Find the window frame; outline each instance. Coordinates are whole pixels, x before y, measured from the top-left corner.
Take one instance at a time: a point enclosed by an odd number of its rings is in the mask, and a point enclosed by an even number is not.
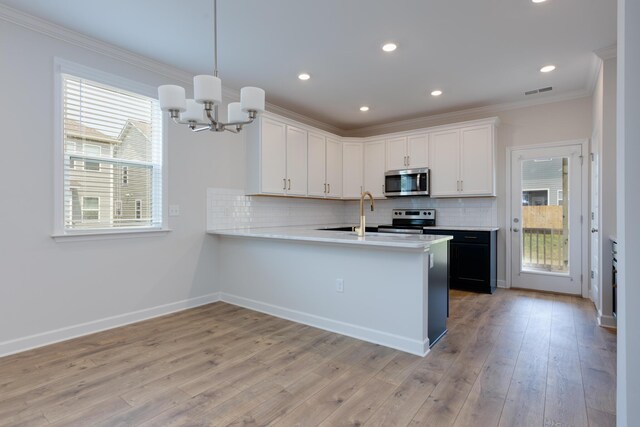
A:
[[[56,57],[53,61],[54,69],[54,192],[54,223],[52,237],[57,241],[64,241],[68,238],[83,240],[91,240],[107,238],[124,238],[157,234],[163,234],[169,231],[168,224],[168,187],[167,183],[168,173],[168,120],[162,115],[162,130],[161,149],[162,157],[160,173],[161,177],[160,194],[161,202],[158,207],[161,218],[161,226],[137,226],[122,228],[103,228],[70,230],[65,228],[64,218],[64,180],[65,166],[63,123],[63,75],[67,74],[152,98],[157,100],[157,88],[152,86],[95,69]]]

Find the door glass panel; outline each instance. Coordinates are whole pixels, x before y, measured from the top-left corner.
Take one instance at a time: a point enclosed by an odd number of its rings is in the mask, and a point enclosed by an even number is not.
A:
[[[569,192],[569,157],[553,157],[528,160],[522,160],[522,214],[522,232],[521,263],[523,271],[542,271],[558,273],[569,273],[569,201],[571,196]]]

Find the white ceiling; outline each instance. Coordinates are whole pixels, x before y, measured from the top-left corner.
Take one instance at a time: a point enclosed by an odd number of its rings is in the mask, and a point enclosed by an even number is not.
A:
[[[269,102],[345,130],[381,123],[500,103],[525,100],[524,91],[553,85],[553,92],[532,96],[549,97],[586,92],[593,77],[595,51],[616,43],[616,0],[551,0],[538,4],[521,0],[218,0],[220,75],[226,87],[237,89],[248,84],[265,88]],[[211,73],[213,63],[212,0],[0,0],[4,4],[131,51],[194,73]],[[398,49],[390,54],[379,49],[385,41],[398,42]],[[558,70],[547,74],[539,73],[539,67],[554,63]],[[296,76],[303,71],[311,73],[312,79],[302,83]],[[445,92],[438,99],[427,93],[437,88]],[[372,109],[362,114],[359,107],[366,104]]]

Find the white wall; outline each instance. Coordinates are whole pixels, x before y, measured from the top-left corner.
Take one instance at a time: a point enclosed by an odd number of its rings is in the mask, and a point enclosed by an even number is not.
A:
[[[199,304],[209,299],[203,297],[215,292],[214,244],[212,239],[204,234],[206,217],[206,187],[218,186],[244,188],[244,169],[238,167],[244,157],[243,137],[230,134],[192,133],[183,126],[168,125],[168,204],[180,204],[181,216],[169,218],[170,233],[160,236],[80,242],[76,241],[56,242],[50,237],[53,230],[53,161],[54,141],[53,104],[54,88],[53,61],[55,56],[150,85],[178,82],[136,64],[134,60],[127,62],[5,21],[0,15],[0,108],[5,152],[0,158],[0,223],[4,227],[0,241],[0,355],[17,350],[184,306],[186,300]],[[165,308],[122,317],[118,316],[168,304]],[[101,319],[108,320],[78,327],[73,326]],[[47,334],[62,327],[71,329]],[[156,63],[159,72],[164,68]]]
[[[617,134],[618,138],[617,149],[617,235],[619,242],[619,295],[617,365],[617,425],[623,427],[640,425],[640,365],[638,361],[640,354],[640,283],[640,263],[638,262],[640,253],[640,228],[638,220],[640,209],[640,194],[638,187],[640,180],[640,37],[640,2],[633,0],[618,0],[618,45]]]

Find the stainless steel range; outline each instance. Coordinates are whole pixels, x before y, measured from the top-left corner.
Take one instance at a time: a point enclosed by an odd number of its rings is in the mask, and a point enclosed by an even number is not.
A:
[[[384,233],[422,234],[424,227],[436,225],[436,213],[435,209],[394,209],[392,212],[392,225],[380,225],[377,232]]]

